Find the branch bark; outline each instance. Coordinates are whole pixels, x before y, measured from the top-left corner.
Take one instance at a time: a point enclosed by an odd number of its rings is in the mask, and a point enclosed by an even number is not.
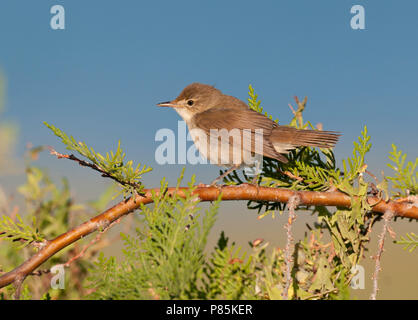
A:
[[[161,189],[145,189],[143,195],[138,195],[121,202],[99,215],[63,234],[54,239],[47,242],[45,246],[34,255],[18,267],[0,277],[0,288],[8,285],[12,283],[21,282],[37,268],[59,251],[80,239],[95,231],[106,229],[111,223],[137,209],[143,204],[148,204],[152,202],[151,193],[154,192],[158,195]],[[231,200],[248,200],[261,201],[288,202],[291,197],[297,195],[300,201],[299,205],[331,206],[350,207],[351,201],[349,196],[340,192],[327,192],[295,191],[277,188],[257,187],[253,185],[244,184],[237,186],[227,186],[219,187],[209,186],[197,187],[194,192],[202,201],[212,201],[216,200],[222,191],[222,201]],[[376,197],[372,196],[367,199],[372,206],[372,211],[378,213],[393,212],[395,216],[418,219],[418,207],[411,203],[390,201],[386,202]],[[176,191],[179,196],[184,196],[184,190],[188,188],[168,188],[165,192],[173,195]]]

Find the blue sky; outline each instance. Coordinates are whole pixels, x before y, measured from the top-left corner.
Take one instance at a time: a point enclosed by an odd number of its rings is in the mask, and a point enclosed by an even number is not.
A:
[[[173,110],[157,108],[155,103],[173,98],[188,84],[196,81],[215,85],[225,93],[246,100],[249,83],[253,85],[265,109],[285,125],[292,117],[287,103],[292,103],[294,95],[309,97],[305,118],[315,123],[322,122],[325,129],[341,131],[343,135],[336,149],[337,159],[350,155],[352,144],[366,123],[372,136],[373,145],[368,162],[379,174],[393,141],[412,158],[416,158],[417,142],[418,95],[417,84],[418,67],[417,18],[418,3],[413,1],[259,1],[40,1],[1,1],[0,8],[0,66],[7,81],[6,113],[1,118],[12,120],[20,126],[18,154],[22,154],[26,143],[54,145],[60,151],[64,150],[57,139],[41,123],[47,121],[103,152],[113,148],[120,138],[129,158],[156,167],[146,180],[154,183],[164,176],[176,178],[181,166],[158,166],[154,161],[154,152],[158,142],[154,141],[155,132],[162,127],[176,130],[179,117]],[[58,175],[95,175],[69,163],[62,163],[45,154],[40,163]],[[64,5],[66,15],[66,30],[50,29],[50,7],[56,4]],[[350,29],[351,7],[355,4],[363,5],[366,12],[366,30]],[[198,180],[208,182],[219,171],[213,166],[189,167],[187,173],[198,172]]]

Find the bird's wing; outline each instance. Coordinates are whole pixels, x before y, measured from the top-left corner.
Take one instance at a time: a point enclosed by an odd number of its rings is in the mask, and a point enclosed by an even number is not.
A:
[[[282,162],[287,162],[287,159],[282,155],[276,151],[269,138],[273,128],[278,126],[275,122],[269,119],[265,116],[257,112],[250,109],[243,103],[244,107],[235,107],[231,108],[223,107],[216,107],[197,114],[192,119],[192,126],[204,130],[207,135],[210,135],[210,129],[227,129],[230,133],[232,129],[246,130],[244,129],[251,130],[252,136],[254,135],[260,137],[260,135],[254,130],[259,129],[263,129],[262,134],[263,148],[262,152],[264,156],[276,159]],[[252,150],[254,150],[254,138],[252,138]]]

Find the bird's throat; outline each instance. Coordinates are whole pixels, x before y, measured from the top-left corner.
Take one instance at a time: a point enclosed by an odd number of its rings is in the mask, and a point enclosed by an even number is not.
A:
[[[179,108],[174,107],[174,108],[178,114],[182,117],[185,122],[186,120],[186,123],[190,123],[189,122],[193,116],[193,113],[186,108],[178,107]]]

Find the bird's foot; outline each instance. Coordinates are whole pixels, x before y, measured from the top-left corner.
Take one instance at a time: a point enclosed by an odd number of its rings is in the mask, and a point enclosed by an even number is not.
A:
[[[198,188],[205,188],[216,187],[220,192],[221,190],[224,186],[225,185],[220,185],[215,182],[217,181],[215,181],[210,184],[208,184],[200,183],[195,186]]]
[[[258,181],[259,175],[255,175],[251,181],[251,184],[259,186],[258,185]]]
[[[252,180],[250,181],[252,182],[245,182],[240,185],[245,185],[249,186],[256,187],[257,191],[257,196],[259,193],[260,189],[260,185],[258,184],[258,180],[259,176],[258,175],[254,176]]]
[[[217,181],[213,181],[210,185],[211,187],[215,187],[216,188],[221,192],[223,187],[226,185],[220,185],[215,182]]]
[[[201,183],[200,183],[196,185],[196,187],[201,188],[209,187],[212,185]]]

